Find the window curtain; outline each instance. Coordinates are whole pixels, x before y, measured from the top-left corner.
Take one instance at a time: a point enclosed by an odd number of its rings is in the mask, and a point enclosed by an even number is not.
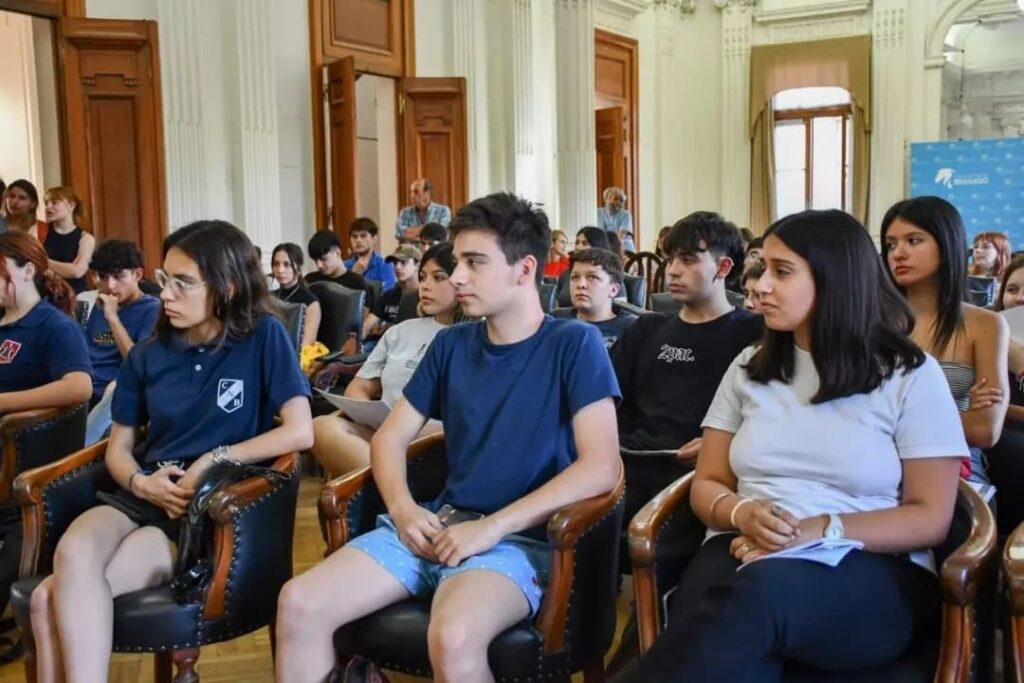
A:
[[[853,114],[854,156],[852,162],[853,184],[852,213],[862,222],[866,222],[869,190],[871,111],[871,39],[868,35],[818,41],[756,46],[751,51],[750,92],[748,121],[752,147],[751,228],[761,235],[771,222],[774,202],[774,157],[771,153],[773,130],[770,99],[777,93],[791,88],[836,86],[846,89],[850,94]]]

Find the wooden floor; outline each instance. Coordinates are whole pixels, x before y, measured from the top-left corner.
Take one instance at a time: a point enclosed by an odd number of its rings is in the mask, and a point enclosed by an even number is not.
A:
[[[198,668],[202,683],[271,683],[274,679],[268,630],[264,628],[250,635],[223,643],[202,648]],[[320,534],[316,509],[316,504],[321,482],[319,478],[305,477],[300,486],[293,557],[295,573],[300,573],[322,559],[325,547]],[[153,656],[114,654],[112,662],[109,680],[115,683],[153,683]],[[24,683],[23,664],[19,661],[0,668],[0,683]],[[394,683],[414,683],[430,679],[388,673],[388,678]],[[620,601],[620,622],[627,606]]]

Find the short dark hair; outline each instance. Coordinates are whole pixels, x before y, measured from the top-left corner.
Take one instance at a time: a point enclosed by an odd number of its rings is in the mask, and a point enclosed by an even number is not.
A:
[[[100,244],[95,250],[90,261],[90,269],[101,275],[113,274],[125,270],[132,270],[143,267],[143,259],[141,251],[134,242],[120,239],[109,239]]]
[[[433,242],[448,242],[448,229],[443,225],[436,222],[430,222],[423,225],[420,232],[419,237],[422,240],[427,240]]]
[[[761,237],[757,237],[750,240],[746,247],[745,252],[748,253],[754,249],[763,249],[763,245],[764,239]]]
[[[612,282],[621,286],[624,284],[621,260],[617,254],[609,250],[598,248],[589,248],[572,252],[570,256],[569,271],[578,263],[588,264],[603,268]]]
[[[898,369],[909,370],[924,364],[925,354],[907,336],[913,330],[914,316],[906,302],[891,282],[866,230],[855,218],[839,210],[799,212],[775,222],[765,235],[779,240],[809,264],[815,287],[815,304],[810,316],[811,356],[819,378],[819,388],[810,401],[816,405],[839,398],[873,392]],[[762,343],[745,368],[751,381],[765,384],[774,381],[791,382],[794,376],[795,344],[793,333],[767,329]]]
[[[745,270],[742,274],[740,281],[741,284],[745,284],[748,279],[760,279],[766,271],[766,267],[763,261],[759,260]]]
[[[226,338],[243,339],[254,331],[261,317],[265,315],[276,315],[275,308],[270,299],[266,279],[252,243],[244,233],[232,224],[221,220],[202,220],[190,224],[171,233],[163,241],[163,257],[173,248],[179,249],[196,263],[213,299],[213,315],[224,325],[216,341],[217,346]],[[167,342],[173,329],[162,309],[155,330],[160,341]]]
[[[929,233],[936,240],[941,258],[937,274],[939,284],[937,307],[938,314],[932,330],[932,342],[936,353],[941,354],[955,335],[964,328],[961,304],[966,296],[968,248],[965,228],[961,216],[955,207],[944,199],[934,196],[922,196],[897,202],[886,213],[881,224],[881,257],[892,283],[905,295],[905,290],[896,283],[888,264],[889,246],[886,239],[888,228],[897,219],[901,219]]]
[[[316,232],[309,240],[307,248],[308,253],[311,259],[315,261],[323,257],[334,248],[341,250],[341,244],[339,239],[333,231],[328,229],[324,229]]]
[[[350,236],[360,232],[366,233],[375,238],[379,233],[379,229],[376,223],[369,217],[358,217],[350,224],[349,233]]]
[[[734,264],[740,262],[743,252],[741,236],[737,227],[718,213],[706,211],[697,211],[686,216],[674,224],[665,241],[666,251],[670,259],[682,254],[696,254],[706,251],[719,258],[727,256],[733,260]]]
[[[582,234],[587,241],[589,247],[610,250],[610,246],[608,234],[602,229],[592,226],[586,226],[577,231],[577,235]]]
[[[433,246],[424,253],[420,262],[420,270],[430,261],[435,261],[442,269],[450,275],[453,273],[456,265],[453,252],[453,246],[451,242],[441,242]]]
[[[485,230],[495,234],[500,248],[510,266],[528,256],[533,256],[537,262],[535,282],[540,284],[551,240],[551,232],[547,216],[538,205],[511,193],[499,192],[477,199],[458,209],[449,227],[452,241],[462,232],[470,230]]]

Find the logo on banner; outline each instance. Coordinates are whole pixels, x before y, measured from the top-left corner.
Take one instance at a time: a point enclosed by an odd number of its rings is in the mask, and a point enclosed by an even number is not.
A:
[[[955,169],[947,167],[938,169],[934,182],[951,190],[955,186],[967,186],[988,185],[990,181],[988,173],[980,173],[957,176]]]
[[[243,380],[237,379],[221,379],[218,384],[217,401],[218,406],[225,412],[231,414],[243,406],[244,398],[244,384]]]
[[[0,345],[0,364],[10,364],[14,359],[18,353],[22,345],[18,342],[8,339],[1,344]]]

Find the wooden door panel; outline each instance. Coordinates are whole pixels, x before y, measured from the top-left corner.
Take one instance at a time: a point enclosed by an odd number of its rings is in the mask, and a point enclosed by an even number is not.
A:
[[[468,201],[468,162],[465,83],[464,78],[412,78],[401,80],[400,108],[402,135],[402,193],[415,179],[426,178],[433,184],[433,201],[451,206],[453,211]],[[400,204],[405,205],[404,193]]]
[[[603,205],[602,193],[605,188],[614,186],[626,188],[626,163],[624,139],[625,130],[624,111],[621,106],[597,110],[595,114],[596,147],[597,155],[597,188],[598,206]]]
[[[347,254],[350,244],[348,232],[357,210],[356,199],[358,195],[356,101],[355,83],[356,79],[354,59],[350,55],[330,64],[326,67],[330,182],[330,225],[341,241],[343,253]]]
[[[58,21],[58,42],[62,57],[59,70],[61,104],[64,112],[62,135],[64,181],[85,199],[97,240],[116,237],[135,241],[140,247],[150,270],[159,265],[167,223],[157,28],[155,22],[66,18]]]
[[[639,55],[638,45],[636,40],[598,29],[595,33],[595,104],[598,109],[621,107],[623,111],[623,173],[621,181],[614,184],[625,189],[628,196],[627,209],[633,216],[635,238],[639,239],[640,218],[639,213],[639,182],[638,143],[639,121],[638,113],[639,101],[638,85],[639,77],[638,65]],[[599,205],[603,203],[599,193],[597,200]],[[600,181],[600,155],[599,151],[599,185]]]

